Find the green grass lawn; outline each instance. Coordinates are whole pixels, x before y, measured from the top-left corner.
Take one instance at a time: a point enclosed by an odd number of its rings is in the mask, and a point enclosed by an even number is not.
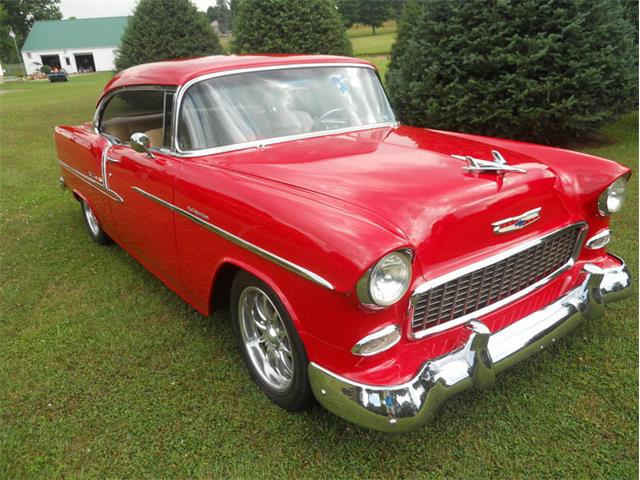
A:
[[[356,24],[347,30],[347,36],[350,38],[373,36],[372,31],[372,27],[360,24]],[[386,22],[380,27],[376,29],[376,35],[382,34],[395,33],[397,29],[397,25],[394,19]]]
[[[395,21],[388,21],[381,28],[377,29],[376,35],[372,35],[371,28],[357,24],[346,32],[352,43],[354,55],[371,62],[377,67],[380,72],[382,79],[385,80],[388,66],[391,49],[396,37],[396,31],[397,27]]]
[[[374,36],[365,36],[353,38],[351,40],[355,57],[356,56],[371,55],[385,55],[390,53],[392,44],[395,40],[396,33],[386,33],[384,34],[377,34]]]
[[[227,311],[208,319],[191,309],[117,246],[101,247],[89,241],[77,203],[57,186],[59,172],[52,136],[55,124],[90,121],[98,95],[109,76],[100,74],[72,77],[69,83],[32,82],[1,87],[7,92],[0,95],[0,419],[0,478],[239,478],[406,478],[429,477],[472,478],[638,478],[638,327],[637,302],[633,298],[612,306],[605,318],[585,323],[566,339],[499,377],[496,387],[484,392],[470,391],[447,402],[433,422],[414,434],[390,435],[362,430],[317,407],[303,413],[288,413],[271,404],[252,382],[237,353]],[[603,130],[611,144],[589,150],[629,165],[637,172],[638,142],[636,112]],[[627,207],[613,222],[615,238],[612,247],[638,271],[638,182],[633,180]]]

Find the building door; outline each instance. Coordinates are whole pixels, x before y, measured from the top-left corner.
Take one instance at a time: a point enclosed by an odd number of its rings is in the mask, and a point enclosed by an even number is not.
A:
[[[61,69],[61,64],[59,55],[55,54],[57,55],[41,55],[41,59],[42,65],[46,65],[50,67],[51,69],[58,68],[56,69]]]
[[[74,54],[75,59],[78,73],[94,72],[96,71],[94,59],[93,54],[90,53],[86,54]]]

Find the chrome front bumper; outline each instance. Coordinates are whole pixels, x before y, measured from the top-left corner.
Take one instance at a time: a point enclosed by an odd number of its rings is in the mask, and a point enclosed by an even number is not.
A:
[[[628,268],[624,262],[619,267],[603,269],[589,263],[584,267],[585,281],[578,287],[548,306],[492,334],[484,324],[477,320],[470,320],[464,325],[472,332],[464,346],[443,356],[425,363],[416,377],[404,384],[393,386],[373,386],[356,383],[337,375],[314,363],[309,364],[309,378],[315,396],[324,407],[335,414],[359,425],[372,429],[391,432],[405,432],[418,429],[431,418],[441,403],[451,396],[472,387],[487,387],[494,383],[496,374],[531,356],[567,333],[585,319],[594,319],[603,315],[606,304],[623,299],[631,294],[631,280]]]

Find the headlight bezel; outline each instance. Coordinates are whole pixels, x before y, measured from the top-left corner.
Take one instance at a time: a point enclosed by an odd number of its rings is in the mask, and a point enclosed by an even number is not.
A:
[[[624,204],[627,192],[627,186],[629,175],[627,174],[619,177],[608,185],[606,189],[599,195],[597,205],[598,214],[601,216],[606,217],[616,213],[620,212]],[[620,197],[618,209],[611,209],[609,203],[610,199],[615,197],[616,195]],[[622,193],[614,193],[616,188],[622,186]]]
[[[369,309],[378,310],[385,309],[401,300],[407,292],[411,284],[412,276],[413,250],[407,248],[391,251],[382,257],[369,268],[362,276],[358,282],[356,288],[356,292],[361,304]],[[372,290],[372,281],[374,273],[380,265],[394,255],[399,255],[406,267],[406,274],[404,283],[399,293],[395,295],[393,299],[386,301],[376,297]]]

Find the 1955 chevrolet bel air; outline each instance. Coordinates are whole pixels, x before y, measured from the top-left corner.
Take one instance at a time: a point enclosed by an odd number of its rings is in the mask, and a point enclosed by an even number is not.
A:
[[[303,409],[315,398],[331,412],[364,427],[393,432],[414,430],[426,422],[446,398],[465,389],[492,385],[496,374],[547,346],[585,320],[602,316],[606,305],[630,294],[630,274],[623,260],[607,252],[610,215],[621,209],[630,170],[614,162],[575,152],[514,141],[404,126],[397,123],[374,66],[358,59],[326,56],[220,56],[140,65],[117,74],[104,89],[92,123],[55,128],[55,141],[62,174],[60,181],[80,203],[89,234],[100,245],[114,240],[203,315],[229,306],[234,330],[251,376],[273,402],[289,410]]]

